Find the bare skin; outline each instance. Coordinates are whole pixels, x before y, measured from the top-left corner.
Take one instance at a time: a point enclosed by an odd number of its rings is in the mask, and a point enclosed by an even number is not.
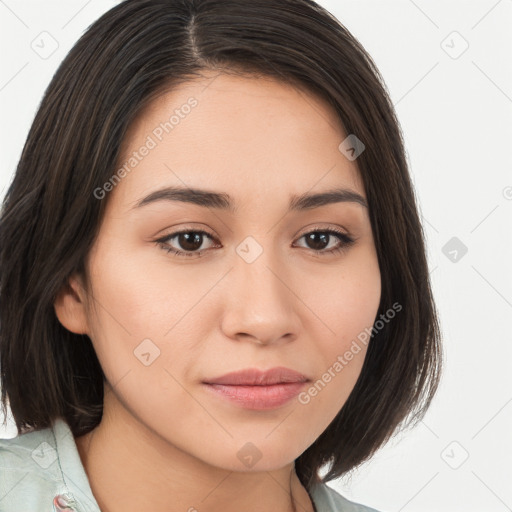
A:
[[[268,369],[280,365],[299,371],[309,378],[308,389],[348,350],[356,336],[374,323],[381,295],[380,272],[367,208],[356,202],[338,202],[300,211],[288,210],[289,196],[345,188],[366,197],[355,161],[348,160],[337,148],[347,135],[332,109],[318,97],[272,80],[213,73],[186,83],[156,99],[132,126],[124,144],[120,167],[135,152],[145,154],[102,200],[109,201],[101,229],[86,263],[91,289],[78,274],[72,276],[55,301],[55,311],[64,328],[90,336],[106,377],[103,417],[97,428],[75,440],[94,494],[103,512],[134,510],[208,512],[314,511],[311,498],[297,477],[294,462],[324,431],[344,405],[359,376],[366,352],[365,346],[307,403],[294,399],[272,410],[250,410],[207,391],[201,381],[245,368]],[[205,189],[230,195],[237,209],[233,211],[162,199],[136,209],[137,201],[164,186]],[[193,252],[181,236],[168,236],[181,230],[204,231],[192,257],[169,254],[164,247]],[[354,238],[354,243],[337,253],[328,253],[343,242],[331,233],[310,242],[305,235],[319,228],[337,230]],[[172,131],[160,133],[157,129],[177,108],[181,114]],[[260,458],[250,467],[240,455],[245,449]],[[198,102],[192,109],[182,108],[192,96]],[[156,144],[147,151],[141,149],[151,136]],[[244,254],[258,255],[250,263]],[[165,243],[155,242],[167,236]]]

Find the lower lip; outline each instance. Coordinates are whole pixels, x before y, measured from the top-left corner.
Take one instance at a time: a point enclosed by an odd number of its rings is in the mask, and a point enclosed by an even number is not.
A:
[[[205,384],[205,386],[216,394],[228,399],[240,406],[247,409],[260,410],[267,410],[276,408],[284,405],[298,395],[303,387],[306,385],[306,382],[295,382],[293,383],[284,383],[262,386],[245,386],[235,385]]]

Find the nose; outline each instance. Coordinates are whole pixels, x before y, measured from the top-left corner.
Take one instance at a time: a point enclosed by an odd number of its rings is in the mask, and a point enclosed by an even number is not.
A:
[[[226,277],[224,287],[228,296],[223,302],[225,306],[222,319],[222,329],[226,336],[238,340],[248,339],[256,343],[264,345],[290,342],[298,336],[301,324],[298,308],[303,307],[297,293],[298,284],[286,264],[280,261],[268,251],[263,251],[254,261],[238,255],[234,259],[234,266]]]

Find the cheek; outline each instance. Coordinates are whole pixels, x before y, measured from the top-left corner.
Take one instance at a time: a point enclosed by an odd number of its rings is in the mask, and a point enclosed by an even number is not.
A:
[[[218,272],[203,270],[204,277],[190,265],[178,265],[166,260],[166,252],[156,246],[131,245],[121,238],[106,235],[94,253],[90,266],[96,310],[91,319],[93,344],[107,380],[114,385],[122,379],[125,387],[134,383],[132,399],[136,401],[144,394],[140,407],[149,405],[152,400],[159,400],[173,392],[173,402],[186,402],[187,396],[177,383],[182,381],[201,358],[201,352],[212,328],[218,321],[218,312],[206,296],[208,291],[218,280]]]
[[[362,246],[342,259],[336,268],[332,267],[315,272],[304,272],[304,276],[301,280],[301,294],[304,301],[316,315],[317,323],[323,324],[323,335],[314,338],[320,342],[324,352],[331,355],[340,350],[344,350],[357,335],[373,325],[377,314],[381,296],[381,277],[376,252],[370,247]],[[316,333],[321,332],[316,328]]]
[[[144,363],[161,359],[163,336],[177,320],[175,312],[180,310],[180,297],[176,294],[169,293],[163,298],[160,289],[154,287],[154,279],[148,273],[148,268],[140,258],[138,253],[127,249],[120,238],[109,236],[105,234],[92,254],[90,265],[94,310],[90,312],[91,337],[100,362],[107,378],[111,383],[115,383],[128,372],[135,373],[142,371],[146,367]],[[163,303],[168,317],[162,318]]]
[[[107,323],[102,328],[112,328],[121,333],[123,338],[129,337],[133,342],[137,339],[151,338],[160,339],[184,316],[189,308],[198,301],[200,292],[204,293],[205,286],[191,279],[192,275],[183,271],[178,265],[166,264],[166,253],[155,245],[153,247],[132,245],[120,238],[111,238],[104,236],[103,245],[98,247],[91,264],[91,271],[95,289],[94,294],[95,301],[99,307],[99,317]]]
[[[349,255],[339,268],[334,279],[334,272],[322,278],[317,274],[303,281],[302,295],[305,302],[315,314],[309,328],[322,362],[323,373],[319,374],[316,381],[303,397],[303,404],[308,403],[326,412],[326,423],[332,420],[348,398],[361,372],[381,298],[381,277],[376,253],[370,249]]]

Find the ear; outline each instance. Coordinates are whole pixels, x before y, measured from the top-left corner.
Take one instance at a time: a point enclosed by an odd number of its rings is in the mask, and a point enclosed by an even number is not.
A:
[[[86,305],[86,294],[82,277],[76,273],[69,277],[67,282],[61,288],[54,303],[54,308],[58,319],[63,326],[70,331],[77,334],[89,334]]]

